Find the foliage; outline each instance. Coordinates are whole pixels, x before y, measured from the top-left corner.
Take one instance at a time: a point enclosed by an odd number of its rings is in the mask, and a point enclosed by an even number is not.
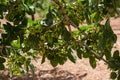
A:
[[[111,51],[113,46],[117,39],[116,35],[114,33],[111,28],[110,23],[110,17],[115,17],[119,16],[120,12],[120,3],[119,5],[120,0],[65,0],[67,1],[61,0],[8,0],[0,0],[0,19],[5,19],[8,21],[0,27],[3,32],[1,33],[0,46],[0,69],[4,69],[5,68],[3,63],[5,63],[6,62],[10,70],[11,74],[18,75],[22,74],[20,73],[25,73],[29,71],[30,68],[33,73],[34,73],[34,67],[32,63],[31,62],[32,59],[37,60],[39,54],[42,55],[42,59],[41,63],[44,63],[46,58],[48,59],[53,67],[57,66],[58,64],[63,65],[67,60],[68,59],[74,63],[76,62],[77,56],[81,59],[82,58],[89,58],[89,60],[91,67],[95,68],[96,67],[96,63],[98,60],[102,60],[106,62],[108,66],[113,72],[111,73],[111,77],[112,79],[119,78],[120,74],[119,75],[120,67],[120,62],[119,51],[115,51],[113,55],[112,55]],[[41,17],[39,19],[35,20],[34,15],[35,13],[39,13]],[[105,24],[100,23],[104,19],[106,20]],[[71,30],[72,27],[76,28],[75,30]],[[27,17],[27,15],[31,15],[31,18]],[[86,25],[82,24],[86,21]],[[49,6],[44,6],[47,4]],[[76,51],[76,54],[73,52]]]

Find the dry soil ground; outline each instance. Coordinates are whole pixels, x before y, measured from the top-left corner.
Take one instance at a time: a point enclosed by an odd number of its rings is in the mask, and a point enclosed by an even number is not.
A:
[[[46,62],[44,64],[40,64],[41,58],[38,61],[38,62],[33,61],[33,62],[35,65],[35,75],[33,75],[30,73],[17,77],[13,77],[12,80],[110,80],[109,76],[109,72],[110,72],[107,68],[106,64],[102,61],[97,62],[97,67],[94,69],[93,70],[89,64],[89,63],[88,59],[80,59],[82,60],[78,59],[75,65],[74,63],[73,63],[68,60],[65,64],[61,66],[61,65],[58,66],[54,68],[50,65],[49,61],[47,59]],[[118,39],[117,38],[117,42],[114,47],[113,50],[118,49],[120,50],[120,18],[114,19],[113,17],[111,20],[111,24],[114,31],[117,35]],[[0,80],[10,80],[9,75],[7,74],[9,74],[8,70],[7,70],[0,72]]]

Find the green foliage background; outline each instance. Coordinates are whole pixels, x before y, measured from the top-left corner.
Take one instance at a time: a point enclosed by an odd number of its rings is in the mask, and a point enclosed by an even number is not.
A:
[[[119,80],[120,73],[120,61],[119,50],[115,51],[112,56],[111,50],[113,46],[117,39],[117,38],[110,26],[110,17],[118,17],[120,13],[120,0],[0,0],[0,19],[6,19],[7,21],[6,23],[1,25],[0,29],[4,32],[1,33],[0,44],[0,69],[3,70],[5,69],[4,63],[6,62],[8,67],[10,70],[11,74],[15,75],[19,75],[28,72],[30,68],[32,72],[34,75],[34,66],[31,62],[32,59],[37,60],[38,58],[38,54],[42,55],[42,59],[41,64],[44,63],[46,58],[48,59],[53,67],[57,66],[58,64],[63,65],[67,60],[68,59],[75,63],[77,58],[74,52],[72,51],[76,51],[77,56],[81,59],[82,58],[89,58],[89,60],[91,67],[95,68],[96,66],[96,62],[100,60],[102,60],[107,63],[109,68],[113,71],[110,75],[112,79],[117,79]],[[34,14],[37,13],[41,16],[36,20],[34,18]],[[104,18],[106,20],[105,24],[101,24],[101,22]],[[71,27],[77,28],[75,30],[71,30]],[[87,25],[80,25],[84,23],[85,21]],[[27,17],[27,15],[31,15],[31,18]]]

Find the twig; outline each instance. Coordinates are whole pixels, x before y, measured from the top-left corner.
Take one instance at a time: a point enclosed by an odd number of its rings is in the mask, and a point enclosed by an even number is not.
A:
[[[47,28],[50,29],[56,26],[57,26],[63,22],[63,20],[62,20],[58,22],[53,24],[54,25],[52,25]]]
[[[102,60],[107,63],[108,63],[108,61],[104,59],[104,58],[99,55],[93,50],[85,44],[81,42],[79,43],[81,44],[87,48],[88,50],[89,51],[94,54],[97,58]]]
[[[66,14],[65,9],[64,11],[64,6],[57,0],[53,0],[59,7],[61,10],[65,21],[68,26],[68,31],[69,29],[70,35],[72,33],[70,25],[71,25],[71,24],[70,20]]]
[[[0,46],[0,49],[6,48],[11,49],[11,48],[16,49],[25,49],[23,47],[17,48],[19,47],[7,46]]]

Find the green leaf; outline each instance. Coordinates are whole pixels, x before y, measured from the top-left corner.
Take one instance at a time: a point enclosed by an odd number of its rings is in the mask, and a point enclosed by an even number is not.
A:
[[[114,43],[116,43],[117,39],[117,35],[115,34],[113,34],[112,37]]]
[[[50,60],[51,65],[54,67],[56,67],[57,66],[59,61],[58,60],[58,59],[54,57],[54,58]]]
[[[84,52],[83,55],[84,58],[88,58],[90,55],[88,52]]]
[[[81,2],[86,0],[78,0],[78,2]]]
[[[83,31],[89,30],[87,29],[90,27],[87,26],[82,26],[79,28]]]
[[[76,61],[77,57],[71,52],[67,52],[67,55],[70,61],[73,61],[71,62],[76,63]]]
[[[89,10],[86,9],[86,12],[84,13],[86,20],[87,24],[91,24],[90,13],[89,15]]]
[[[105,28],[107,32],[108,30],[108,33],[113,34],[114,33],[110,25],[110,20],[108,18],[105,24]]]
[[[33,64],[30,64],[29,66],[32,73],[33,75],[35,73],[35,69]]]
[[[49,19],[53,19],[54,14],[52,12],[50,6],[47,14],[46,13],[46,18]]]
[[[117,74],[115,72],[111,72],[110,77],[112,79],[116,79],[117,78]]]
[[[81,60],[82,58],[82,51],[79,49],[77,49],[77,55]]]
[[[92,21],[96,23],[97,22],[102,21],[102,18],[100,14],[98,13],[100,12],[95,11],[97,12],[93,12],[90,16]]]
[[[95,12],[91,14],[91,18],[94,19],[97,13],[98,12]]]
[[[12,31],[13,27],[9,22],[5,22],[7,23],[3,24],[4,28],[6,31],[7,32],[13,31],[13,29]]]
[[[0,14],[0,19],[3,19],[3,15]]]
[[[120,70],[118,70],[118,75],[120,75]]]
[[[25,66],[26,68],[27,73],[29,71],[29,67],[27,66],[29,66],[31,62],[31,58],[28,58],[27,57]]]
[[[117,80],[120,80],[120,73],[117,78]]]
[[[33,59],[37,62],[38,59],[38,55],[34,54],[33,57]],[[31,54],[32,54],[32,53],[31,52]]]
[[[92,25],[84,25],[80,26],[80,28],[82,31],[86,31],[95,26],[93,25],[95,24],[90,24]]]
[[[48,18],[44,19],[41,21],[41,26],[46,27],[48,27],[52,25],[53,23],[53,19],[48,19],[50,18],[46,19]]]
[[[5,62],[6,61],[5,58],[0,57],[0,64]]]
[[[73,37],[77,37],[79,34],[79,30],[75,30],[72,32],[73,36]]]
[[[5,68],[4,64],[0,64],[0,70],[4,70]]]
[[[27,57],[26,62],[27,67],[30,63],[31,62],[31,58],[28,58]]]
[[[33,6],[25,6],[28,14],[31,15],[35,14],[35,7]]]
[[[63,31],[63,39],[66,41],[70,41],[71,37],[71,34],[68,32],[66,28],[64,28]]]
[[[50,18],[44,20],[47,25],[47,26],[51,26],[53,23],[53,19],[48,19]]]
[[[10,50],[7,48],[3,47],[2,52],[3,56],[9,56],[10,54]]]
[[[45,61],[46,56],[47,55],[43,54],[41,63],[42,65]]]
[[[65,57],[59,57],[59,64],[62,65],[67,61],[67,58]]]
[[[20,48],[20,37],[17,41],[15,40],[11,42],[11,45],[14,47]]]
[[[95,57],[91,56],[89,58],[89,62],[91,66],[93,69],[96,68],[96,62]]]
[[[113,55],[113,58],[119,58],[119,52],[120,51],[116,50]]]

